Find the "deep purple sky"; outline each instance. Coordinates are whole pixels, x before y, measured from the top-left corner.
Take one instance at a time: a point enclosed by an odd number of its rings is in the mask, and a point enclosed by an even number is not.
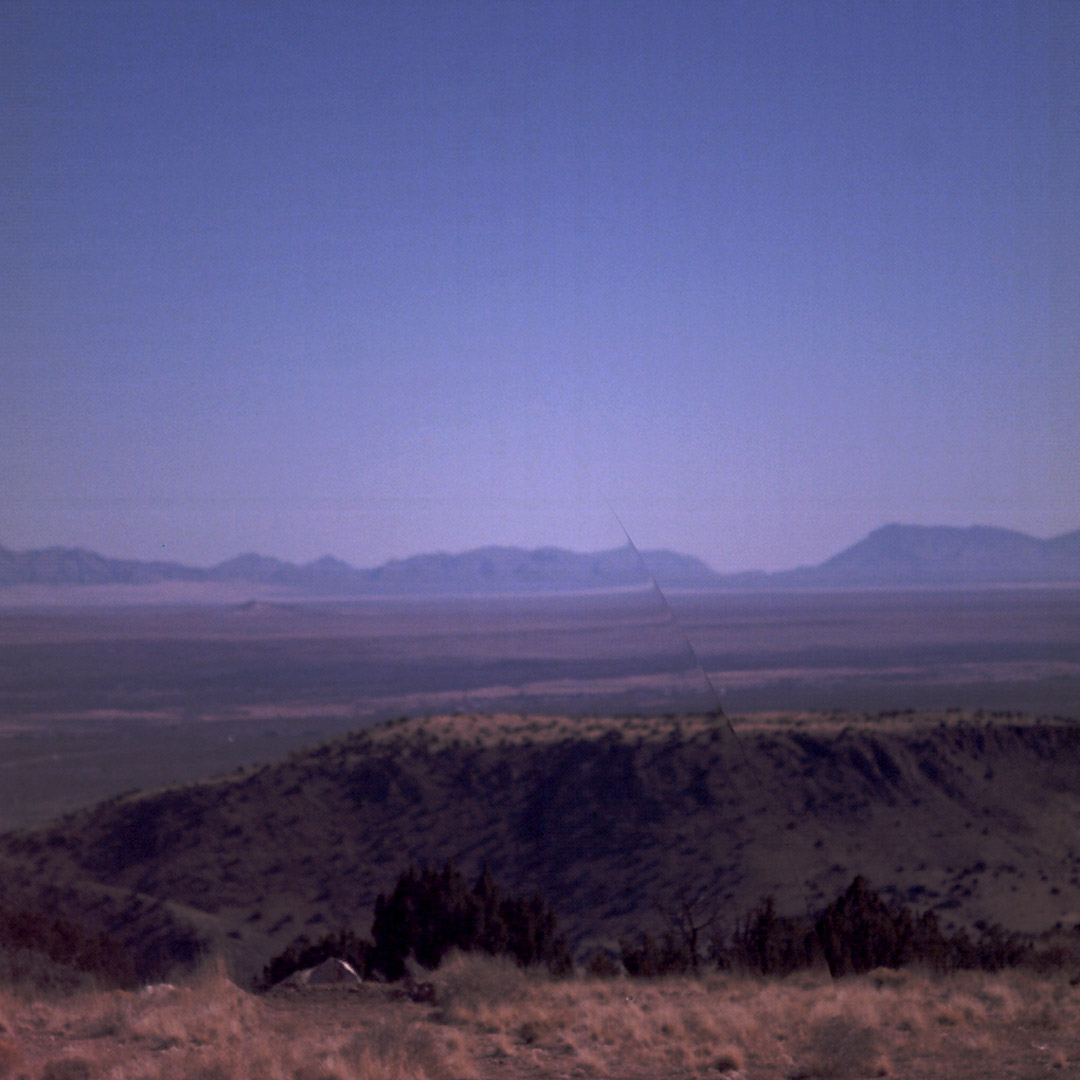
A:
[[[303,562],[329,552],[362,567],[416,552],[503,543],[597,549],[623,542],[606,498],[642,546],[673,546],[727,570],[818,562],[885,522],[1004,525],[1048,537],[1080,524],[1080,3],[882,3],[558,0],[211,3],[6,1],[1,6],[0,544],[18,549],[56,544],[205,564],[251,549]]]

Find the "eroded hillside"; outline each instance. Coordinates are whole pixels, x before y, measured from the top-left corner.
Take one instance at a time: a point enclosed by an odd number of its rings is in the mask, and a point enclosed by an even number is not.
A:
[[[722,717],[575,720],[521,716],[454,716],[393,722],[294,754],[277,765],[209,782],[114,799],[41,828],[4,836],[0,904],[52,907],[122,939],[135,950],[146,973],[158,972],[200,940],[226,950],[246,975],[300,933],[316,936],[346,926],[366,932],[374,900],[409,862],[454,861],[471,874],[486,860],[499,881],[515,892],[538,890],[556,907],[567,932],[578,946],[657,924],[660,905],[680,892],[720,906],[732,921],[769,892],[794,913],[829,901],[859,872],[887,897],[938,910],[943,926],[993,922],[1032,933],[1080,919],[1080,725],[1071,721],[914,713],[866,717],[849,714],[760,716],[730,724]]]

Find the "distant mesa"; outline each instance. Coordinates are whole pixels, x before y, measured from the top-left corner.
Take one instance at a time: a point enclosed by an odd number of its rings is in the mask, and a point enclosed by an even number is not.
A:
[[[330,555],[302,565],[248,552],[204,570],[170,562],[111,559],[79,548],[55,548],[17,552],[0,547],[0,588],[16,586],[84,587],[89,586],[147,586],[174,583],[197,583],[205,600],[208,586],[259,586],[261,598],[490,595],[523,595],[639,587],[654,579],[661,588],[699,590],[732,589],[743,590],[1080,584],[1080,529],[1045,541],[1015,531],[987,526],[957,527],[889,524],[819,565],[776,572],[717,573],[698,558],[667,550],[648,550],[639,555],[629,546],[600,552],[578,553],[554,547],[531,549],[491,546],[456,554],[434,553],[390,561],[372,569],[358,569]]]

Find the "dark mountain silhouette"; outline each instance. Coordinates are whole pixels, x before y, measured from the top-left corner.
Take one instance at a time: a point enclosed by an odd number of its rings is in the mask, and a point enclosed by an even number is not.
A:
[[[391,561],[368,573],[372,591],[389,592],[539,592],[620,587],[644,584],[648,580],[638,557],[629,546],[597,553],[581,554],[553,547],[529,551],[512,547],[487,547],[458,555],[436,554]],[[663,585],[708,584],[719,579],[701,560],[669,551],[646,551],[641,556],[649,570]]]
[[[144,584],[162,581],[194,581],[207,580],[208,571],[167,562],[111,559],[80,548],[54,548],[17,552],[0,547],[0,585],[27,584],[70,585],[101,584]]]
[[[815,567],[769,575],[773,585],[844,586],[912,586],[1080,582],[1080,530],[1049,540],[1040,540],[1019,532],[980,525],[964,528],[910,526],[891,524],[872,532],[868,537]]]
[[[650,550],[639,556],[630,546],[594,553],[578,553],[554,547],[534,549],[492,546],[457,554],[437,553],[392,560],[372,569],[358,569],[329,555],[301,566],[250,552],[204,570],[174,563],[111,559],[77,548],[16,552],[0,547],[0,585],[135,585],[165,582],[237,583],[277,588],[302,595],[332,596],[536,593],[641,586],[649,581],[641,561],[662,588],[707,589],[835,588],[1080,583],[1080,530],[1044,541],[1012,530],[983,526],[963,527],[886,525],[817,566],[770,573],[756,571],[720,575],[697,558],[667,550]]]
[[[1050,549],[1068,558],[1080,560],[1080,529],[1052,539],[1046,542]]]
[[[53,549],[17,553],[0,547],[0,585],[125,585],[175,581],[230,583],[238,582],[277,587],[314,595],[409,595],[493,593],[527,593],[639,586],[649,580],[636,553],[628,547],[586,555],[552,547],[529,551],[512,547],[489,547],[458,554],[426,554],[388,562],[376,568],[361,570],[328,555],[302,566],[253,553],[243,554],[205,570],[172,563],[112,559],[79,549]],[[721,579],[699,559],[667,551],[645,551],[641,557],[663,586],[701,587],[716,583]]]
[[[247,553],[234,557],[204,572],[208,580],[227,581],[239,580],[257,582],[282,583],[299,570],[295,565],[278,559],[264,556],[254,553]]]

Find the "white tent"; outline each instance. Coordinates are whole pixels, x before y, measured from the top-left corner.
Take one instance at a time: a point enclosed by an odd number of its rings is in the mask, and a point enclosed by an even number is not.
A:
[[[361,985],[363,979],[348,962],[335,958],[328,958],[314,967],[293,973],[283,982],[287,986],[327,986],[347,988]]]

